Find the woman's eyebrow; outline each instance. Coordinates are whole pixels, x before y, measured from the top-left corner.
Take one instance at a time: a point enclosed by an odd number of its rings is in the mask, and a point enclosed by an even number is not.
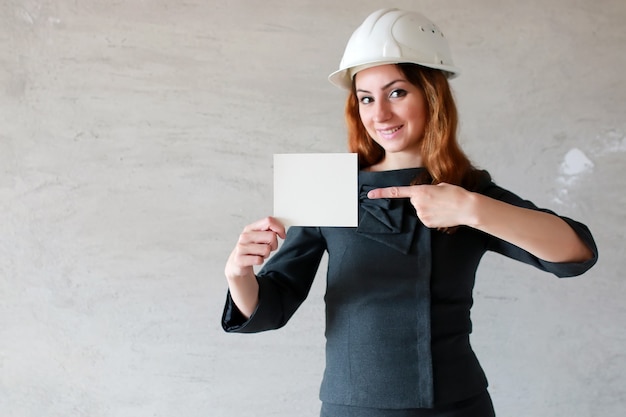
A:
[[[397,79],[397,80],[392,81],[382,87],[381,90],[385,90],[392,86],[394,84],[398,82],[402,82],[406,80],[401,79]],[[358,89],[355,91],[359,92],[372,94],[370,93],[372,92],[363,89]]]

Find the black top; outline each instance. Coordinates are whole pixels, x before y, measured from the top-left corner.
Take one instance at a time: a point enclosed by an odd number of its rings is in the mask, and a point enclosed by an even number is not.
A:
[[[320,393],[321,400],[330,403],[377,408],[432,408],[434,404],[447,404],[477,395],[487,387],[487,380],[470,346],[472,293],[477,268],[484,253],[489,249],[561,277],[580,275],[597,262],[597,247],[586,225],[561,216],[592,250],[595,257],[583,263],[555,263],[543,261],[516,246],[472,228],[460,226],[455,233],[447,234],[429,229],[421,223],[408,199],[368,199],[366,195],[371,188],[408,185],[420,172],[421,168],[379,172],[359,172],[359,226],[355,228],[291,227],[281,248],[266,263],[257,276],[259,284],[259,306],[248,320],[240,313],[228,294],[222,321],[224,331],[248,333],[280,328],[287,322],[307,296],[324,252],[328,252],[326,303],[326,367]],[[478,190],[481,194],[518,206],[548,212],[494,184],[485,172],[486,181]]]

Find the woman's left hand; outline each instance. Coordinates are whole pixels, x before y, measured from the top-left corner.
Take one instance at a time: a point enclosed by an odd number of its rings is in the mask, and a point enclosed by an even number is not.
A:
[[[408,198],[416,211],[417,215],[424,225],[430,228],[444,228],[471,224],[471,197],[472,193],[461,187],[445,183],[434,185],[419,185],[382,188],[374,189],[368,193],[368,198],[372,199],[381,198]]]

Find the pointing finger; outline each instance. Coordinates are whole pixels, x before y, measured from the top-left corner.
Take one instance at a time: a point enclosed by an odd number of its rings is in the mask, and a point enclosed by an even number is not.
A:
[[[394,187],[379,188],[369,191],[367,195],[369,199],[386,198],[408,198],[412,197],[411,187],[399,187]]]

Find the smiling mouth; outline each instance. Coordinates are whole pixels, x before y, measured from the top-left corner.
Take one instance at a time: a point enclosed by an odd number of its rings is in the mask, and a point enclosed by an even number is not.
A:
[[[396,132],[402,128],[402,126],[398,126],[400,127],[395,127],[390,129],[380,130],[378,131],[382,134],[385,135],[390,135]]]

